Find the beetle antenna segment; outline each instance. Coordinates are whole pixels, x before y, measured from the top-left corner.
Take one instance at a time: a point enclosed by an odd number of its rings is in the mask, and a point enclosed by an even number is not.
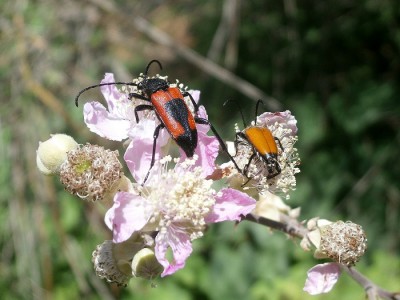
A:
[[[258,110],[260,102],[263,106],[265,105],[263,101],[262,101],[260,98],[257,102],[256,106],[255,115],[254,125],[258,124],[257,123]]]
[[[248,127],[246,125],[246,124],[242,110],[238,102],[233,100],[228,100],[224,102],[223,106],[224,106],[229,102],[234,102],[238,109],[240,113],[242,120],[244,128]]]
[[[93,88],[110,85],[124,85],[133,86],[137,86],[137,84],[136,83],[128,82],[114,82],[112,83],[103,83],[90,86],[87,87],[80,91],[76,97],[75,98],[75,104],[78,108],[78,100],[81,94],[82,94],[88,90]]]
[[[148,72],[148,71],[150,67],[153,63],[157,63],[161,71],[163,69],[161,64],[160,61],[156,60],[151,60],[148,64],[145,71],[145,75],[147,78]]]

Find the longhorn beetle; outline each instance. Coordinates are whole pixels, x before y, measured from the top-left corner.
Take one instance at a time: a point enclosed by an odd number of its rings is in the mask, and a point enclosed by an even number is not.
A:
[[[152,60],[148,63],[143,76],[143,80],[138,83],[126,82],[103,83],[87,87],[79,92],[75,99],[76,106],[78,106],[78,100],[81,94],[90,89],[102,86],[111,85],[121,85],[136,86],[141,93],[129,93],[129,99],[135,98],[150,102],[150,104],[143,104],[136,106],[134,111],[137,124],[139,121],[138,111],[153,110],[161,123],[155,129],[153,136],[153,140],[152,157],[149,169],[142,184],[145,183],[155,162],[156,141],[162,128],[166,128],[171,137],[185,153],[187,157],[192,157],[197,146],[198,138],[196,124],[200,124],[209,125],[211,129],[218,141],[223,151],[227,154],[238,170],[240,170],[232,156],[230,155],[224,142],[212,124],[206,119],[197,116],[199,107],[189,92],[183,92],[177,87],[171,87],[168,81],[160,78],[149,78],[148,73],[150,66],[156,63],[162,71],[162,64],[157,60]],[[190,111],[183,97],[189,97],[194,107],[194,116]]]
[[[241,110],[240,111],[243,123],[245,128],[241,132],[237,132],[235,142],[236,153],[238,150],[238,145],[241,143],[246,143],[254,150],[248,161],[241,172],[245,176],[249,179],[244,185],[252,178],[249,178],[249,168],[252,162],[256,157],[260,157],[264,163],[268,172],[267,179],[270,179],[275,177],[281,173],[281,168],[278,159],[278,143],[283,152],[282,144],[278,138],[273,136],[272,132],[267,127],[257,126],[258,109],[260,104],[263,104],[262,100],[257,100],[254,125],[246,126],[243,114]],[[224,103],[225,105],[229,100]]]

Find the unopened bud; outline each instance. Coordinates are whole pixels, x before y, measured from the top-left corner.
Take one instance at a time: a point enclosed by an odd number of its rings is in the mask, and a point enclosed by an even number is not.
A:
[[[78,144],[72,137],[65,134],[53,134],[51,138],[43,142],[40,142],[37,151],[37,155],[36,160],[38,169],[44,174],[48,175],[58,173],[62,164],[67,158],[67,152],[77,148]]]
[[[153,279],[161,274],[163,270],[162,265],[158,261],[154,253],[150,248],[144,248],[138,252],[134,257],[132,261],[132,272],[133,276],[148,279]]]

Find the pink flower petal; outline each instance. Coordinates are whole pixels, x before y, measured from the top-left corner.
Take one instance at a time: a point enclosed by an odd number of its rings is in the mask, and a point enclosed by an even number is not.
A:
[[[131,141],[125,153],[124,158],[130,171],[136,182],[141,183],[143,182],[146,175],[149,170],[152,157],[152,152],[154,140],[153,136],[157,123],[153,120],[143,119],[128,133],[131,138]],[[169,135],[167,131],[163,129],[161,129],[159,136],[156,141],[155,161],[160,158],[161,151],[161,147],[167,143]]]
[[[163,238],[159,238],[159,234],[156,238],[156,243],[155,252],[157,259],[162,266],[163,264],[164,270],[160,277],[162,277],[173,274],[178,270],[184,268],[186,259],[190,256],[192,251],[192,247],[190,239],[188,235],[177,228],[176,229],[171,225]],[[166,257],[166,253],[169,247],[171,247],[172,253],[174,258],[172,262],[169,262]]]
[[[116,116],[125,117],[124,115],[119,115],[118,106],[124,105],[126,106],[130,105],[131,101],[127,97],[127,96],[119,91],[117,85],[108,85],[106,86],[101,86],[100,88],[103,95],[106,101],[108,106],[108,110],[112,115]],[[102,84],[105,83],[114,83],[115,81],[113,73],[106,73],[104,78],[101,82]]]
[[[132,175],[136,182],[141,184],[144,180],[147,173],[149,171],[152,154],[151,150],[152,146],[150,146],[142,140],[138,138],[139,139],[132,140],[127,149],[124,155],[124,159]],[[159,158],[159,152],[156,152],[155,159],[158,160]]]
[[[192,97],[196,104],[199,102],[200,95],[200,91],[198,90],[189,90],[188,92],[190,93]]]
[[[208,223],[214,223],[224,221],[239,221],[242,215],[246,215],[254,209],[256,205],[256,201],[250,197],[246,194],[237,190],[226,188],[220,191],[215,198],[217,203],[214,205],[213,212],[208,215],[204,220]]]
[[[215,161],[219,151],[219,143],[216,137],[206,135],[211,127],[208,125],[196,124],[198,136],[197,146],[194,152],[198,155],[198,159],[196,162],[195,166],[199,166],[202,167],[204,176],[206,177],[214,172],[215,168]],[[199,106],[198,116],[204,119],[208,118],[205,108],[203,106]],[[186,155],[182,149],[180,149],[181,161],[186,160]],[[193,91],[191,93],[195,100],[195,92],[201,93],[199,91]]]
[[[202,168],[204,177],[206,177],[214,172],[215,168],[215,161],[219,151],[219,142],[215,137],[206,135],[208,130],[207,126],[202,125],[202,128],[199,128],[198,133],[198,139],[197,146],[194,153],[198,155],[198,158],[194,166],[199,166]],[[187,157],[183,150],[179,148],[181,157],[181,162],[185,160]],[[205,127],[207,131],[204,132]]]
[[[208,120],[208,115],[204,106],[200,105],[199,108],[197,115],[198,117]],[[209,130],[209,126],[207,125],[197,125],[200,126],[206,126],[206,130],[204,129],[203,131],[207,131]]]
[[[112,140],[120,141],[127,138],[127,134],[133,123],[134,112],[130,101],[127,96],[119,91],[116,85],[110,85],[106,86],[102,86],[101,89],[103,95],[107,103],[107,108],[98,102],[85,103],[84,108],[84,120],[90,130],[102,137]],[[113,83],[116,82],[112,73],[106,73],[104,78],[100,83]]]
[[[130,127],[130,121],[123,119],[117,119],[109,113],[103,105],[98,102],[92,102],[88,103],[85,103],[83,111],[84,115],[84,120],[89,130],[97,134],[102,137],[112,140],[119,141],[126,139],[128,136],[127,134]]]
[[[215,161],[218,155],[219,149],[219,144],[218,139],[212,136],[209,136],[205,133],[201,131],[198,131],[198,144],[195,150],[195,154],[197,154],[199,158],[196,162],[196,166],[201,166],[203,170],[204,177],[206,177],[214,172],[215,168]]]
[[[105,216],[105,223],[113,232],[113,242],[118,243],[125,241],[135,232],[143,228],[147,223],[151,215],[151,212],[147,206],[146,200],[140,196],[125,192],[118,192],[114,198],[114,204],[107,212]]]
[[[297,121],[294,116],[293,116],[289,110],[287,110],[283,112],[276,112],[274,113],[270,112],[266,112],[257,117],[257,123],[259,124],[272,125],[276,123],[280,123],[280,124],[284,125],[285,128],[290,128],[292,131],[291,135],[293,135],[293,136],[297,134]]]
[[[327,293],[331,290],[338,280],[339,276],[341,272],[339,265],[336,263],[326,263],[317,265],[310,269],[307,273],[308,276],[304,286],[303,290],[307,292],[311,295],[315,295],[323,293]]]

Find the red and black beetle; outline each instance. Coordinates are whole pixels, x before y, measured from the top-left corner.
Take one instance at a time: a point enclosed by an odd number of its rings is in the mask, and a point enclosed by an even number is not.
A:
[[[145,110],[154,110],[157,117],[161,123],[155,129],[153,136],[154,139],[152,153],[152,157],[149,170],[143,182],[146,181],[155,162],[156,141],[162,128],[166,128],[172,138],[188,157],[193,157],[198,142],[196,124],[202,124],[209,125],[212,131],[219,142],[223,151],[228,154],[229,158],[234,162],[235,166],[239,169],[231,155],[228,152],[225,144],[211,123],[206,119],[196,116],[199,108],[190,93],[181,91],[178,87],[171,87],[167,80],[160,78],[148,78],[148,72],[150,67],[154,62],[162,69],[161,63],[157,60],[151,60],[147,66],[142,81],[138,83],[129,83],[124,82],[104,83],[90,86],[80,91],[74,100],[77,107],[79,95],[92,88],[108,85],[120,85],[136,86],[141,93],[130,93],[128,98],[136,98],[150,102],[152,104],[142,104],[135,107],[135,114],[136,122],[139,122],[138,112]],[[194,116],[189,109],[183,97],[189,97],[194,107]]]

